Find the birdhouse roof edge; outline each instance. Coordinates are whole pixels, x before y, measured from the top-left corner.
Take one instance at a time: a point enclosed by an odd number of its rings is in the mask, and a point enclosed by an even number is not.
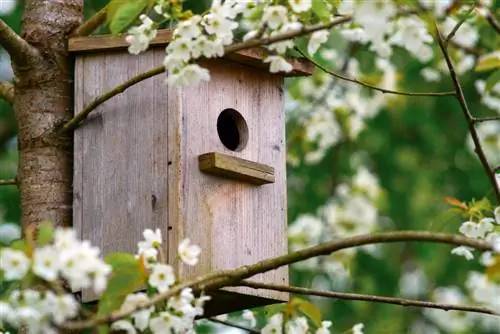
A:
[[[108,52],[126,50],[129,44],[125,41],[125,35],[93,35],[84,37],[73,37],[68,40],[68,50],[71,54],[76,55],[87,54],[97,52],[110,51]],[[262,61],[266,56],[266,50],[262,48],[251,48],[227,54],[222,58],[235,62],[250,66],[256,68],[268,71],[269,65]],[[287,57],[285,58],[292,66],[292,70],[287,73],[281,72],[272,74],[280,76],[290,77],[299,76],[308,76],[312,74],[314,70],[314,64],[303,58],[297,58]],[[165,47],[172,39],[172,30],[158,30],[157,37],[150,42],[150,48]]]

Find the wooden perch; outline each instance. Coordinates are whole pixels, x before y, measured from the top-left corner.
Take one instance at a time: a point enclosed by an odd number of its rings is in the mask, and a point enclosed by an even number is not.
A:
[[[271,183],[275,182],[274,168],[270,166],[263,164],[239,158],[215,152],[199,155],[199,167],[201,171],[212,174],[233,179],[260,185]]]

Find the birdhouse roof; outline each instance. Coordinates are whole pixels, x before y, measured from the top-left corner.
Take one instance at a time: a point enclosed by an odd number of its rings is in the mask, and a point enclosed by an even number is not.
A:
[[[70,53],[77,54],[108,51],[113,51],[126,50],[129,44],[125,40],[126,35],[94,35],[85,37],[74,37],[69,39],[68,44],[68,49]],[[262,69],[268,71],[269,64],[262,62],[266,55],[266,50],[262,48],[252,48],[231,53],[226,54],[223,58],[230,61],[246,65],[255,68]],[[307,60],[300,58],[285,58],[293,67],[291,72],[286,73],[282,72],[275,74],[288,77],[299,76],[307,76],[312,74],[314,67],[312,63]],[[159,30],[156,38],[150,42],[150,48],[165,47],[172,39],[172,30]]]

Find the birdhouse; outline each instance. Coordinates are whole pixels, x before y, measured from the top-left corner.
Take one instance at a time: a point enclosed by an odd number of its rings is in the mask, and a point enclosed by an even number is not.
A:
[[[264,52],[258,48],[230,54],[222,59],[203,60],[199,63],[210,70],[211,80],[195,86],[173,88],[165,84],[165,73],[140,82],[100,105],[74,132],[74,227],[81,237],[100,247],[104,255],[113,252],[137,252],[137,242],[143,239],[142,233],[146,228],[161,229],[165,253],[170,264],[176,266],[182,281],[215,271],[234,268],[287,253],[287,225],[285,121],[283,88],[285,75],[299,76],[311,74],[310,64],[294,59],[292,72],[273,74],[263,62]],[[129,54],[124,37],[104,35],[69,39],[69,50],[74,57],[74,109],[77,113],[97,97],[137,75],[162,64],[166,45],[171,39],[170,31],[160,31],[149,50],[137,56]],[[213,294],[209,314],[219,314],[288,300],[287,293],[239,288],[226,288],[219,293]],[[180,264],[175,260],[178,245],[185,237],[202,248],[199,264],[193,267]],[[281,268],[252,278],[263,283],[288,284],[288,267]],[[91,302],[97,298],[85,290],[82,295],[83,302]]]

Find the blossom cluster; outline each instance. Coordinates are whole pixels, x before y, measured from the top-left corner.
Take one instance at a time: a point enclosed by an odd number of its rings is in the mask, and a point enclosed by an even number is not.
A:
[[[110,327],[115,330],[123,330],[131,334],[148,330],[152,333],[175,333],[193,332],[196,317],[203,315],[203,304],[211,298],[206,296],[195,297],[191,288],[183,288],[180,294],[168,299],[165,306],[152,305],[133,313],[130,317],[116,321]],[[158,293],[167,293],[176,282],[175,271],[171,265],[162,262],[162,235],[160,229],[153,230],[147,229],[143,234],[145,240],[138,243],[138,252],[137,257],[143,258],[146,266],[150,271],[148,282],[148,286]],[[186,265],[193,266],[197,264],[201,249],[196,245],[191,244],[190,239],[184,239],[178,246],[178,258]],[[151,301],[149,294],[142,292],[128,294],[119,311],[125,312],[132,311],[136,308],[146,305]]]
[[[381,190],[377,178],[365,168],[360,167],[349,183],[341,183],[336,188],[336,195],[323,206],[319,208],[316,215],[310,214],[302,214],[295,221],[291,223],[288,232],[290,247],[292,251],[315,245],[322,242],[328,241],[333,238],[348,237],[372,232],[377,228],[378,212],[375,202],[379,197]],[[321,258],[312,258],[294,265],[297,269],[306,270],[321,270],[328,274],[332,279],[341,282],[346,280],[349,276],[349,264],[357,250],[352,248]],[[362,249],[373,253],[376,249],[372,247],[362,247]]]
[[[283,313],[278,312],[266,319],[266,323],[259,332],[263,334],[280,334],[284,333],[297,334],[308,334],[312,333],[319,334],[327,334],[331,333],[332,322],[327,320],[321,321],[321,326],[317,325],[316,331],[314,331],[307,318],[303,316],[291,316],[285,317]],[[237,323],[246,326],[249,328],[256,328],[257,324],[257,320],[255,314],[250,310],[244,310],[241,315],[242,321]],[[363,334],[364,324],[362,323],[357,323],[350,330],[351,333],[356,334]],[[216,317],[217,320],[223,321],[227,321],[229,317],[227,314],[223,314]]]
[[[98,296],[106,289],[109,275],[113,269],[100,258],[100,251],[89,242],[78,240],[73,230],[66,228],[59,228],[54,231],[53,243],[32,249],[2,248],[0,252],[0,269],[3,273],[3,280],[10,282],[34,281],[32,276],[48,284],[58,285],[58,280],[64,280],[72,291],[91,288]],[[48,333],[55,332],[51,324],[59,324],[76,316],[79,310],[79,305],[72,294],[47,291],[41,292],[29,289],[15,289],[9,296],[7,301],[1,301],[0,322],[5,321],[13,326],[17,327],[22,324],[27,325],[31,333]]]
[[[64,282],[72,292],[90,289],[98,296],[104,296],[113,267],[101,258],[99,249],[87,241],[79,241],[71,228],[55,228],[52,241],[36,247],[19,246],[5,247],[0,250],[0,270],[3,280],[12,284],[12,288],[5,297],[0,298],[0,329],[4,322],[16,328],[25,325],[30,333],[57,333],[56,327],[79,315],[80,305],[73,294],[67,293],[60,282]],[[164,307],[151,306],[134,313],[128,318],[120,320],[112,324],[112,329],[125,329],[129,334],[148,329],[153,333],[164,333],[166,327],[179,332],[192,331],[195,318],[203,314],[203,304],[210,299],[207,295],[196,298],[190,288],[185,288],[177,295],[167,300]],[[161,230],[145,230],[143,234],[145,240],[138,243],[139,252],[136,256],[137,261],[141,261],[148,270],[147,277],[148,293],[137,292],[127,295],[119,310],[127,312],[150,302],[150,294],[167,292],[177,282],[173,267],[163,262]],[[201,249],[196,245],[191,244],[190,239],[185,239],[178,246],[178,259],[186,265],[192,266],[197,264]],[[42,287],[34,290],[33,286]]]
[[[342,83],[323,72],[316,72],[313,76],[301,79],[296,84],[296,91],[292,87],[292,92],[300,92],[292,96],[287,96],[290,100],[286,105],[287,112],[289,118],[300,123],[300,128],[296,130],[303,132],[302,140],[314,146],[304,156],[304,162],[311,165],[319,163],[330,149],[343,141],[354,141],[365,128],[367,122],[378,114],[380,110],[395,97],[375,91],[370,94],[363,92],[363,87],[354,83]],[[396,71],[393,65],[385,59],[378,57],[375,61],[376,69],[382,72],[378,86],[385,89],[394,89],[396,85]],[[359,63],[356,59],[350,59],[345,72],[348,77],[358,78],[362,76]],[[333,50],[326,49],[321,51],[323,57],[332,62],[340,56]],[[287,158],[292,167],[300,162],[299,153],[290,151]]]
[[[300,31],[305,24],[299,20],[299,16],[310,11],[312,7],[311,1],[302,1],[288,0],[287,5],[277,4],[272,1],[239,1],[235,0],[223,1],[217,0],[212,2],[211,8],[202,15],[189,15],[185,17],[174,13],[176,8],[169,2],[160,0],[154,8],[155,12],[166,18],[177,18],[179,22],[173,32],[173,39],[166,48],[167,54],[163,63],[168,72],[167,83],[174,85],[187,85],[210,80],[209,71],[194,62],[201,57],[207,58],[222,57],[226,47],[239,41],[246,42],[250,40],[267,39],[278,39],[266,47],[269,53],[262,61],[269,64],[271,73],[292,71],[292,65],[284,58],[285,52],[296,45],[290,40],[279,41],[279,37],[294,31]],[[129,45],[129,52],[133,54],[139,54],[147,49],[151,40],[156,37],[156,23],[143,13],[140,17],[141,24],[128,30],[126,40]],[[324,29],[311,34],[307,50],[313,54],[328,38],[328,32]],[[245,32],[241,40],[235,39],[235,32],[238,28]]]
[[[487,217],[482,217],[476,220],[472,219],[462,223],[458,231],[465,236],[471,238],[483,240],[492,244],[495,252],[500,253],[500,230],[494,226],[500,225],[500,206],[494,210],[495,218]],[[472,248],[465,246],[460,246],[452,249],[452,254],[463,256],[468,260],[472,260],[474,257],[472,252]],[[484,265],[488,266],[491,260],[492,254],[491,252],[486,252],[482,254],[481,261]]]

